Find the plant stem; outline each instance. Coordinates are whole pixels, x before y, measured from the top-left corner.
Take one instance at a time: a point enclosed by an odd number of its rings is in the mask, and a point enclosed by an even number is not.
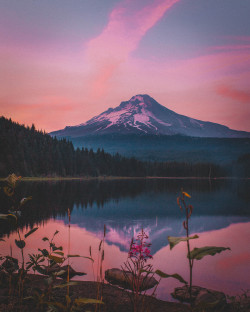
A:
[[[190,303],[192,307],[192,275],[193,263],[190,256],[190,246],[189,239],[187,241],[188,256],[189,266],[189,289]],[[189,222],[188,223],[189,218],[188,213],[189,215],[188,207],[187,207],[183,195],[182,202],[185,208],[186,214],[186,237],[189,238]]]

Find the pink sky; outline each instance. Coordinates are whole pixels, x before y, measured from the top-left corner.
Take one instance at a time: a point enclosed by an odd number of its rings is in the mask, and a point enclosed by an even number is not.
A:
[[[92,16],[97,25],[90,24],[80,28],[81,16],[77,7],[57,13],[58,17],[49,16],[46,8],[37,6],[33,14],[37,14],[37,24],[34,16],[22,16],[23,12],[15,10],[14,6],[5,6],[2,11],[5,17],[0,35],[2,39],[0,45],[0,114],[27,125],[35,124],[37,128],[49,131],[61,129],[68,125],[76,125],[84,122],[109,108],[118,106],[121,101],[128,100],[134,95],[144,93],[148,94],[161,104],[178,113],[198,119],[220,123],[234,129],[250,131],[250,93],[249,89],[250,73],[250,35],[242,30],[239,34],[229,34],[222,28],[215,32],[211,23],[211,32],[207,35],[208,41],[204,43],[205,32],[198,35],[198,29],[204,27],[202,18],[194,29],[192,25],[191,4],[188,8],[184,0],[169,0],[139,1],[123,0],[110,2],[106,12],[103,7],[100,17]],[[185,22],[190,26],[190,39],[183,35],[186,28],[179,30]],[[70,14],[72,19],[67,24],[60,20],[60,16]],[[175,15],[185,14],[185,18],[176,20]],[[216,4],[211,4],[210,10],[214,9],[218,15]],[[197,31],[194,44],[191,35]],[[83,19],[88,11],[81,13]],[[193,9],[199,9],[202,16],[202,7]],[[185,48],[178,48],[181,43]],[[66,2],[62,1],[62,9]],[[240,23],[240,19],[234,23]]]

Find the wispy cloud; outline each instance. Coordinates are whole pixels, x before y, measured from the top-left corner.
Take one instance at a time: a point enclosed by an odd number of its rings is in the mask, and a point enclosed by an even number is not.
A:
[[[147,31],[155,25],[163,16],[165,12],[180,0],[156,0],[152,2],[140,0],[136,2],[129,0],[124,0],[117,5],[110,14],[108,23],[100,35],[88,42],[86,55],[87,57],[87,61],[90,62],[93,71],[90,83],[90,96],[99,97],[106,93],[109,87],[109,80],[114,74],[121,64],[126,61],[132,51],[136,49],[140,41]]]
[[[221,84],[217,86],[216,89],[217,94],[218,94],[225,97],[230,98],[238,102],[243,103],[249,103],[250,105],[250,92],[242,90],[238,90],[229,85]]]

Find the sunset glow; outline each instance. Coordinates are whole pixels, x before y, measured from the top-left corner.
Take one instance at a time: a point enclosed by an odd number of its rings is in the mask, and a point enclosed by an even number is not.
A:
[[[51,131],[82,123],[111,107],[115,107],[137,94],[148,94],[161,104],[178,113],[201,120],[220,123],[237,130],[250,131],[250,93],[249,89],[250,73],[250,0],[241,1],[229,0],[222,4],[218,1],[154,0],[107,0],[104,4],[97,0],[69,2],[65,0],[53,3],[49,0],[37,1],[27,1],[12,0],[0,2],[0,19],[1,23],[0,38],[0,114],[26,125],[35,124],[37,128]]]

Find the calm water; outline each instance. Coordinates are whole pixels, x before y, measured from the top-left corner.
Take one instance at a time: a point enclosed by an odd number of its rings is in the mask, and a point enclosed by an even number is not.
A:
[[[33,199],[25,209],[20,220],[20,224],[25,234],[31,226],[39,226],[39,230],[27,239],[27,246],[25,253],[37,253],[37,247],[45,248],[47,244],[41,240],[45,236],[51,237],[56,230],[60,231],[56,239],[57,244],[63,246],[66,254],[68,249],[68,224],[67,209],[71,209],[71,254],[87,255],[91,245],[96,266],[99,242],[102,236],[104,223],[107,228],[105,246],[105,269],[109,268],[120,267],[126,259],[131,238],[136,236],[142,226],[149,235],[154,267],[170,274],[178,273],[188,280],[188,265],[186,255],[186,245],[182,242],[170,252],[167,240],[167,235],[176,236],[185,235],[182,223],[184,216],[176,203],[176,198],[181,187],[193,197],[188,202],[194,206],[190,227],[191,233],[199,233],[200,239],[191,241],[193,247],[210,246],[221,246],[230,247],[232,251],[227,251],[213,257],[209,256],[194,264],[194,284],[223,291],[229,294],[237,294],[242,289],[246,289],[250,287],[248,276],[250,265],[250,180],[240,180],[118,180],[108,181],[22,182],[19,186],[18,192],[24,196],[32,195]],[[15,231],[1,223],[2,235],[9,238],[6,243],[1,243],[1,253],[8,253],[11,245],[13,246],[13,254],[18,256],[14,241],[16,237]],[[170,299],[170,294],[174,288],[181,285],[175,280],[162,280],[157,291],[157,297],[164,299]],[[94,276],[91,264],[87,259],[74,259],[71,264],[76,270],[86,272],[85,280],[93,280]],[[1,197],[1,207],[7,206]]]

